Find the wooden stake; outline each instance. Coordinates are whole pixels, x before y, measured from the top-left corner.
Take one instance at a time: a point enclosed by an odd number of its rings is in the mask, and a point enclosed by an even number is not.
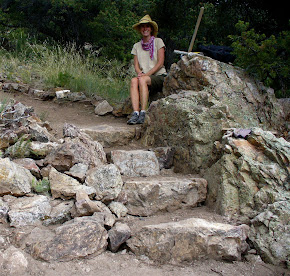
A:
[[[201,7],[199,15],[197,21],[195,28],[194,33],[192,37],[191,41],[188,51],[189,54],[192,51],[195,40],[197,33],[202,17],[204,11],[204,7]]]

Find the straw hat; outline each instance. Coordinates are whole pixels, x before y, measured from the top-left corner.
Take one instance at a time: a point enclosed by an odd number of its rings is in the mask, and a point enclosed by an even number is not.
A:
[[[151,17],[149,15],[145,15],[139,22],[133,25],[133,29],[134,29],[139,32],[140,32],[139,25],[142,24],[147,24],[147,23],[151,25],[153,28],[153,36],[155,36],[156,38],[158,31],[158,26],[156,22],[154,21],[152,21]]]

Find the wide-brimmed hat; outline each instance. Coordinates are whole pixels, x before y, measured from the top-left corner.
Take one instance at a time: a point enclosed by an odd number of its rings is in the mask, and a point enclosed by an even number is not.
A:
[[[158,31],[158,26],[156,22],[154,21],[152,21],[151,17],[149,15],[145,15],[139,22],[133,25],[133,29],[134,29],[139,32],[140,32],[139,26],[142,24],[147,24],[147,23],[151,25],[153,28],[153,36],[155,36],[156,38]]]

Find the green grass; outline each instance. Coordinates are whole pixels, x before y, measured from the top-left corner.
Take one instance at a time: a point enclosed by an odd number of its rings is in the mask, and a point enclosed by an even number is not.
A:
[[[49,89],[60,87],[76,92],[83,92],[89,96],[97,95],[106,99],[110,102],[117,102],[129,97],[129,81],[132,75],[128,65],[115,60],[108,60],[100,57],[95,53],[91,53],[84,55],[76,49],[75,45],[69,45],[66,47],[56,46],[52,46],[45,43],[41,44],[27,44],[20,53],[14,54],[2,49],[0,52],[0,71],[5,74],[9,80],[23,82],[36,88]]]

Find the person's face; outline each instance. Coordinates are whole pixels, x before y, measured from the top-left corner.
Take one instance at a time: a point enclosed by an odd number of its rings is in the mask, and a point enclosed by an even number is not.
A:
[[[147,37],[152,35],[152,26],[149,24],[148,24],[144,23],[146,24],[141,24],[140,27],[140,31],[143,37]]]

